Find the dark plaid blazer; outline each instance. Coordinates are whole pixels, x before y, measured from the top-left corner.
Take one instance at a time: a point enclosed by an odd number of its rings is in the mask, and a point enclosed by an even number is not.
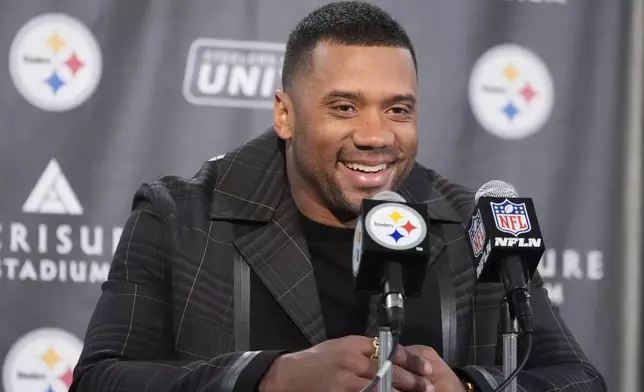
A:
[[[307,246],[299,225],[299,217],[286,180],[283,152],[278,139],[271,130],[220,158],[208,161],[192,179],[166,176],[142,185],[135,195],[131,216],[126,224],[109,273],[86,334],[83,352],[75,371],[71,392],[216,391],[255,391],[262,376],[281,351],[254,351],[249,345],[249,273],[255,273],[312,346],[326,339],[325,326]],[[429,265],[434,282],[423,286],[438,288],[440,301],[424,291],[419,305],[406,311],[423,332],[425,306],[438,307],[441,347],[435,347],[450,366],[473,379],[481,390],[492,390],[503,378],[498,362],[498,337],[499,304],[504,294],[499,284],[477,284],[464,227],[474,206],[472,192],[417,164],[399,192],[407,201],[427,203],[430,219],[431,251]],[[517,381],[521,391],[606,391],[603,379],[587,359],[548,298],[538,275],[531,288],[535,327],[532,355]],[[377,300],[373,301],[365,335],[377,335]],[[406,343],[425,343],[422,332]]]

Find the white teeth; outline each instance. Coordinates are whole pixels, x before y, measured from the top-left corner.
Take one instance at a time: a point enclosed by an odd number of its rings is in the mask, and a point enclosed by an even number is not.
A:
[[[373,166],[366,165],[355,163],[344,163],[346,167],[347,167],[353,170],[357,170],[371,173],[380,171],[386,169],[387,165],[388,164],[381,164]]]

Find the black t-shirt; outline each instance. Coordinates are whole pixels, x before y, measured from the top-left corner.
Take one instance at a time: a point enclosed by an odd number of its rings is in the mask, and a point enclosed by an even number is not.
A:
[[[352,251],[354,230],[327,226],[315,222],[301,215],[301,223],[311,256],[320,301],[328,338],[332,339],[350,335],[364,335],[366,328],[369,306],[369,297],[356,294],[353,290]]]
[[[364,335],[368,316],[369,304],[369,296],[355,294],[353,290],[352,256],[353,230],[322,225],[300,215],[302,228],[310,254],[328,338],[332,339],[350,335]],[[254,272],[251,271],[251,311],[250,315],[251,329],[250,343],[253,350],[267,350],[271,349],[300,350],[310,346],[306,339]]]

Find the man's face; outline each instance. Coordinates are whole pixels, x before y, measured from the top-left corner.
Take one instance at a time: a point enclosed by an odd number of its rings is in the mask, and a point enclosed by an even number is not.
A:
[[[297,76],[291,95],[293,102],[293,124],[287,158],[292,161],[290,167],[297,171],[305,186],[318,195],[311,196],[335,213],[359,214],[361,199],[372,197],[382,190],[394,190],[402,183],[412,167],[417,151],[417,126],[416,103],[418,86],[412,58],[408,49],[389,47],[365,47],[323,43],[318,44],[313,53],[312,65],[306,74]]]

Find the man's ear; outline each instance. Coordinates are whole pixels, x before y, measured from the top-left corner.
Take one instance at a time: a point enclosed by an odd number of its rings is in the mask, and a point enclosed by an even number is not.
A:
[[[284,140],[289,140],[292,138],[293,128],[293,102],[288,94],[283,91],[279,90],[275,92],[274,101],[274,128],[277,135]]]

